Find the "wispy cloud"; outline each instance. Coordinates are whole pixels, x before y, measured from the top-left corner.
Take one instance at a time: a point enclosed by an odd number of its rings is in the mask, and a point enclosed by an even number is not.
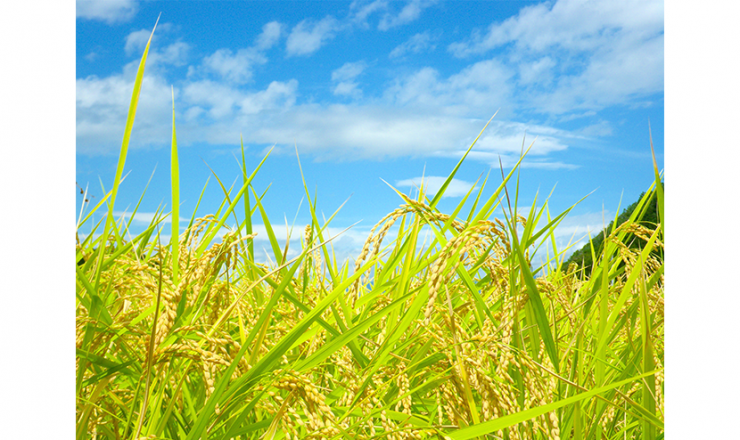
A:
[[[508,102],[513,89],[509,79],[515,74],[509,68],[497,60],[491,59],[472,64],[456,74],[443,78],[436,69],[425,67],[411,74],[396,79],[393,85],[388,88],[385,93],[387,98],[402,106],[432,107],[448,113],[459,114],[478,114],[482,111],[486,113],[493,111],[504,102]]]
[[[419,18],[423,10],[437,3],[437,0],[411,0],[396,14],[386,13],[379,23],[378,28],[379,30],[383,31],[412,22]]]
[[[162,216],[162,213],[146,212],[137,212],[133,217],[132,223],[136,223],[150,225],[155,218],[155,214],[161,217],[160,224],[169,224],[173,221],[171,215]],[[132,216],[132,212],[114,211],[114,217],[117,219],[123,218],[127,220],[130,220]],[[190,220],[189,218],[179,217],[181,227],[185,228]]]
[[[145,47],[152,32],[151,29],[142,29],[137,31],[132,32],[126,37],[126,41],[124,49],[126,54],[130,56],[136,52],[137,53],[141,52]]]
[[[483,53],[510,43],[514,44],[520,50],[540,52],[559,48],[572,51],[592,51],[608,46],[619,40],[638,37],[647,38],[663,33],[663,4],[659,1],[629,0],[622,2],[614,2],[607,0],[597,0],[586,2],[575,0],[560,0],[555,3],[542,3],[524,8],[516,15],[501,23],[495,22],[491,24],[486,32],[474,31],[469,40],[450,45],[450,51],[457,56],[465,56]]]
[[[196,105],[207,110],[212,121],[226,120],[248,116],[279,109],[291,107],[295,101],[296,90],[298,85],[296,79],[285,82],[272,81],[265,90],[245,91],[224,84],[206,80],[186,84],[183,90],[183,95],[186,105]]]
[[[135,16],[138,10],[138,5],[136,0],[107,0],[103,1],[97,0],[76,0],[76,17],[91,20],[99,20],[111,24],[128,21]]]
[[[287,56],[304,56],[309,55],[319,50],[321,46],[334,37],[340,26],[338,20],[331,16],[327,16],[318,22],[308,19],[302,21],[292,29],[288,37],[286,45],[286,52]]]
[[[516,15],[502,22],[493,22],[486,31],[474,30],[469,39],[449,45],[448,50],[458,58],[482,55],[495,50],[503,50],[510,65],[518,70],[518,84],[523,87],[533,87],[521,94],[521,105],[542,113],[559,114],[586,109],[600,109],[612,105],[629,104],[640,98],[663,90],[663,2],[658,0],[614,2],[606,0],[583,2],[575,0],[560,0],[555,3],[542,3],[524,8]]]
[[[287,33],[286,54],[307,55],[318,49],[346,26],[330,15],[319,21],[303,20],[289,32],[278,22],[266,23],[250,47],[217,50],[197,60],[186,78],[174,83],[178,115],[185,123],[177,131],[183,135],[181,143],[234,144],[244,132],[244,142],[257,146],[278,145],[278,151],[297,142],[301,151],[314,154],[316,158],[345,160],[409,156],[460,158],[489,116],[499,108],[521,106],[522,83],[534,83],[552,68],[553,61],[545,54],[515,65],[506,57],[496,56],[472,62],[457,72],[444,75],[432,67],[405,70],[367,95],[359,80],[366,78],[374,64],[363,60],[345,63],[331,73],[329,89],[334,95],[352,98],[352,105],[303,100],[297,79],[274,81],[268,85],[252,86],[256,68],[268,62],[267,54]],[[572,169],[577,166],[557,157],[557,153],[566,150],[574,139],[609,135],[611,127],[608,122],[592,122],[590,128],[572,131],[557,130],[540,123],[518,123],[499,116],[479,140],[469,158],[498,167],[499,156],[506,167],[518,161],[523,133],[540,136],[522,166],[543,169]],[[91,77],[77,80],[77,114],[78,152],[96,154],[118,150],[137,63],[132,61],[121,73],[104,78]],[[169,74],[162,66],[184,62],[189,45],[178,42],[150,53],[131,147],[168,144],[171,136],[171,99]],[[394,50],[396,55],[431,49],[436,36],[428,30],[415,35]],[[141,50],[146,32],[137,30],[128,36],[125,47],[127,51]],[[365,2],[356,7],[381,11],[384,5]]]
[[[399,58],[409,53],[418,53],[435,50],[436,46],[432,42],[434,38],[429,31],[424,31],[426,32],[416,34],[408,40],[395,48],[389,53],[389,58]]]
[[[215,73],[222,78],[230,82],[237,83],[244,83],[249,82],[252,78],[254,65],[267,63],[267,59],[260,53],[250,48],[246,49],[241,49],[235,52],[226,48],[218,50],[212,54],[204,58],[202,65],[205,70]]]
[[[255,67],[267,63],[269,59],[263,54],[275,45],[279,40],[283,32],[283,25],[278,22],[274,21],[266,24],[262,28],[262,32],[256,37],[252,46],[234,51],[228,48],[222,48],[203,58],[201,66],[197,67],[191,67],[188,72],[188,77],[193,78],[210,74],[214,74],[219,78],[235,84],[245,84],[252,80]]]
[[[397,187],[421,188],[423,182],[425,193],[429,196],[436,195],[448,177],[439,176],[423,176],[401,180],[396,182]],[[443,194],[443,198],[458,197],[465,195],[474,185],[475,183],[453,178]]]
[[[112,152],[119,148],[132,91],[134,80],[132,76],[124,73],[102,78],[92,76],[76,80],[76,95],[77,121],[76,125],[77,151],[83,154],[104,154]],[[171,100],[170,83],[157,75],[144,75],[137,113],[137,118],[131,146],[135,148],[144,144],[164,145],[171,136]]]
[[[176,41],[164,46],[164,49],[158,49],[163,46],[161,39],[165,36],[171,35],[175,27],[172,23],[165,22],[157,24],[157,33],[152,36],[152,29],[141,29],[130,33],[126,36],[124,50],[127,56],[135,56],[138,60],[145,48],[150,36],[153,38],[149,54],[147,58],[147,70],[152,67],[157,68],[167,65],[175,65],[179,66],[185,64],[190,47],[188,44],[181,41]],[[138,68],[138,61],[134,65]]]
[[[359,24],[367,28],[367,20],[369,16],[376,12],[387,9],[389,1],[387,0],[354,0],[350,5],[349,19],[352,23]]]
[[[262,33],[256,39],[254,47],[258,50],[266,50],[272,48],[280,39],[284,31],[284,25],[276,21],[272,21],[264,25],[262,29]]]
[[[336,95],[352,96],[350,97],[358,98],[362,95],[362,91],[357,83],[356,78],[363,73],[367,66],[364,61],[362,61],[345,63],[342,67],[333,71],[331,77],[332,82],[335,84],[333,92]]]

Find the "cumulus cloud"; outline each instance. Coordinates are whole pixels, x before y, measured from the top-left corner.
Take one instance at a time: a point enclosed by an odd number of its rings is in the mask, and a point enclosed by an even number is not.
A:
[[[292,29],[286,44],[286,52],[287,56],[304,56],[309,55],[317,51],[324,43],[333,38],[340,27],[339,23],[333,16],[328,16],[318,22],[308,19],[302,21]]]
[[[389,58],[397,58],[402,57],[408,53],[417,53],[434,50],[436,47],[432,42],[433,38],[429,31],[424,31],[426,32],[416,34],[408,40],[395,48],[389,53]]]
[[[133,88],[134,78],[130,75],[120,74],[104,78],[93,76],[76,80],[76,121],[77,152],[85,154],[108,154],[119,150]],[[171,136],[171,86],[159,75],[145,75],[140,94],[137,115],[132,134],[131,144],[133,148],[149,144],[166,144]]]
[[[586,68],[578,74],[561,77],[553,91],[542,95],[541,111],[559,114],[575,110],[598,109],[617,104],[627,104],[638,98],[663,91],[663,76],[664,70],[663,55],[664,37],[660,35],[646,42],[625,41],[606,51],[593,55]]]
[[[421,188],[422,183],[425,189],[425,193],[429,196],[436,195],[448,177],[439,176],[422,176],[398,181],[395,183],[399,187]],[[453,178],[443,194],[443,198],[454,197],[460,197],[468,193],[475,183]]]
[[[185,64],[191,47],[186,43],[179,41],[166,46],[164,50],[160,51],[155,50],[150,52],[147,58],[147,67],[157,68],[166,65],[181,66]]]
[[[231,49],[220,49],[212,54],[204,58],[202,65],[208,71],[218,74],[221,78],[234,83],[246,83],[252,79],[254,65],[267,63],[267,59],[263,55],[256,51],[251,49],[241,49],[234,53]]]
[[[475,138],[486,121],[436,112],[409,112],[406,108],[379,103],[372,105],[323,105],[312,103],[297,104],[298,81],[273,82],[264,89],[247,91],[235,85],[204,79],[196,81],[187,81],[175,89],[178,111],[182,112],[187,122],[177,128],[181,144],[200,142],[215,145],[234,144],[243,132],[245,143],[268,146],[273,144],[287,148],[297,141],[301,151],[314,154],[315,158],[349,160],[405,156],[426,157],[430,156],[459,158]],[[133,76],[116,75],[106,78],[89,77],[77,81],[77,127],[78,151],[91,154],[118,151],[133,83]],[[570,133],[534,125],[494,120],[471,152],[470,159],[498,165],[498,156],[502,157],[507,167],[518,160],[524,132],[539,136],[525,165],[545,168],[568,167],[550,159],[549,154],[567,149]],[[160,75],[148,75],[143,84],[132,147],[148,144],[168,145],[170,135],[171,101],[169,85]],[[339,70],[334,79],[353,78],[361,72],[357,65]]]
[[[331,77],[332,81],[349,81],[354,79],[363,72],[366,67],[365,61],[360,61],[358,62],[350,62],[346,63],[341,67],[333,71]]]
[[[543,3],[523,8],[519,13],[501,23],[495,22],[491,24],[485,34],[475,30],[469,40],[452,44],[449,48],[452,53],[460,57],[485,52],[512,42],[519,49],[540,52],[555,48],[577,51],[588,51],[598,49],[620,38],[630,36],[648,37],[663,33],[663,3],[656,0],[647,1],[633,0],[614,2],[607,0],[599,0],[587,2],[576,0],[560,0],[554,4]]]
[[[469,113],[480,114],[491,114],[504,103],[508,101],[512,90],[509,79],[515,74],[512,70],[497,60],[491,59],[472,64],[461,71],[446,78],[442,78],[437,70],[429,67],[423,68],[411,74],[397,79],[385,92],[386,98],[401,106],[433,107],[445,112],[459,114]]]
[[[456,56],[461,57],[484,54],[493,50],[503,50],[510,62],[518,71],[518,85],[527,88],[520,101],[523,106],[542,113],[560,114],[587,109],[600,109],[612,105],[631,104],[635,99],[663,91],[663,3],[659,0],[614,2],[603,0],[584,2],[576,0],[560,0],[555,3],[542,3],[524,8],[516,15],[502,22],[494,22],[484,31],[474,29],[469,39],[451,44],[447,49]]]
[[[540,83],[544,85],[548,85],[552,82],[554,75],[553,69],[557,64],[555,60],[547,55],[530,62],[523,62],[518,65],[519,83],[522,85],[527,85],[535,83]]]
[[[161,62],[180,65],[184,60],[186,54],[189,49],[189,45],[180,41],[169,45],[163,50],[158,50],[155,48],[162,45],[160,39],[164,35],[170,34],[174,27],[172,23],[158,23],[156,33],[152,36],[152,29],[141,29],[130,33],[126,36],[125,41],[124,50],[127,56],[131,56],[140,57],[142,54],[151,35],[153,42],[147,60],[147,64],[154,64],[151,60],[156,59]]]
[[[366,63],[363,61],[346,63],[341,67],[333,71],[331,77],[332,81],[335,85],[333,91],[334,95],[340,95],[349,96],[357,98],[362,95],[362,91],[355,79],[362,74],[366,67]]]
[[[395,14],[386,13],[379,23],[378,30],[385,31],[398,26],[409,23],[418,19],[423,10],[437,3],[437,0],[410,0],[402,9],[399,13],[394,15]]]
[[[103,1],[97,0],[76,0],[76,17],[86,19],[103,21],[109,24],[128,21],[134,17],[138,10],[138,3],[134,0],[107,0]]]
[[[245,84],[252,81],[255,67],[267,63],[268,59],[263,53],[278,43],[283,31],[283,25],[278,22],[274,21],[266,24],[262,27],[262,31],[256,38],[252,46],[234,51],[228,48],[222,48],[203,58],[201,65],[197,67],[190,67],[188,74],[189,79],[204,75],[214,74],[220,78],[234,84]]]
[[[555,161],[550,157],[555,153],[565,151],[568,147],[569,141],[575,137],[571,132],[559,130],[544,126],[507,121],[493,121],[477,141],[475,146],[468,156],[471,160],[475,160],[487,163],[493,167],[498,168],[500,163],[506,168],[512,167],[519,160],[523,146],[525,150],[531,146],[528,155],[521,164],[521,168],[535,168],[548,170],[563,169],[576,169],[576,165]],[[441,157],[459,158],[464,154],[465,148],[451,149],[437,153]],[[467,148],[476,137],[472,133],[463,144]]]
[[[126,54],[130,56],[135,53],[142,52],[146,45],[152,32],[151,29],[143,29],[136,31],[132,32],[126,37],[126,41],[124,49]]]
[[[349,18],[351,22],[365,26],[367,26],[367,20],[370,15],[381,10],[387,9],[388,5],[388,0],[354,0],[349,7],[350,11]]]
[[[251,47],[240,49],[220,49],[206,56],[190,70],[187,77],[174,84],[178,116],[188,123],[178,127],[179,144],[202,143],[220,145],[237,143],[241,132],[247,144],[266,147],[274,144],[287,149],[297,142],[303,152],[311,153],[319,160],[348,160],[411,156],[460,158],[485,123],[485,119],[499,108],[511,103],[515,88],[512,82],[520,72],[497,57],[478,61],[451,75],[443,75],[433,68],[425,67],[400,76],[389,82],[379,95],[362,101],[363,93],[359,80],[368,68],[365,60],[345,63],[331,73],[331,89],[334,94],[353,98],[353,105],[300,102],[299,82],[294,79],[273,82],[257,88],[249,87],[256,67],[267,62],[264,52],[278,43],[284,34],[283,24],[273,22],[265,24]],[[77,80],[77,117],[78,151],[87,155],[118,151],[138,60],[126,66],[122,73],[104,78],[90,77]],[[570,168],[575,166],[555,158],[554,154],[565,150],[576,135],[604,133],[608,126],[594,127],[590,133],[574,133],[496,119],[479,140],[469,158],[498,166],[499,156],[508,167],[518,160],[524,133],[540,136],[523,166],[547,169]],[[187,54],[188,44],[179,42],[150,53],[131,147],[168,145],[170,138],[172,105],[167,70],[156,66],[182,63]],[[288,35],[287,48],[298,54],[296,35],[314,35],[318,45],[340,25],[334,18],[327,17],[319,22],[304,20]],[[421,33],[407,41],[407,51],[422,50],[434,38],[428,33]],[[141,49],[144,31],[135,31],[126,39],[127,50]]]
[[[274,46],[279,40],[283,32],[283,25],[275,20],[264,25],[262,29],[262,33],[258,36],[255,42],[255,48],[259,50],[267,50]]]

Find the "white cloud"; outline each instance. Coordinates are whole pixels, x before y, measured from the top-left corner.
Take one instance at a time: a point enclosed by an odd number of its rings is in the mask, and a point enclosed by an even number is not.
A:
[[[267,60],[259,49],[275,45],[283,32],[279,22],[265,24],[253,47],[236,50],[220,49],[209,55],[175,86],[177,117],[187,123],[178,126],[179,144],[205,143],[213,145],[236,144],[242,132],[245,142],[258,147],[276,144],[278,149],[291,147],[296,142],[301,150],[321,160],[331,159],[348,160],[406,156],[460,158],[485,123],[484,118],[511,102],[514,89],[511,82],[518,72],[498,59],[477,61],[455,74],[444,76],[434,69],[426,67],[395,79],[380,96],[361,102],[362,92],[358,79],[366,72],[367,64],[364,60],[344,64],[331,73],[332,90],[335,94],[354,98],[352,106],[299,102],[299,84],[295,79],[273,82],[257,89],[247,87],[254,66]],[[128,63],[121,74],[104,78],[90,77],[77,80],[77,115],[78,151],[87,154],[114,152],[119,148],[138,60]],[[499,155],[507,167],[519,158],[523,133],[540,136],[523,166],[550,169],[575,167],[555,158],[552,154],[566,150],[572,138],[594,133],[573,133],[530,124],[522,124],[501,120],[500,114],[477,143],[469,158],[497,166]],[[170,139],[172,102],[166,70],[157,66],[183,62],[189,46],[178,41],[161,51],[151,51],[130,147],[169,145]],[[295,27],[310,31],[320,27],[320,23],[303,22]],[[604,131],[608,126],[593,127]]]
[[[438,71],[429,67],[425,67],[410,75],[397,79],[393,85],[386,90],[386,98],[402,106],[433,107],[450,114],[463,114],[467,113],[478,114],[492,114],[503,104],[508,102],[511,91],[510,78],[515,74],[510,69],[495,59],[478,62],[467,67],[460,72],[445,79],[440,77]]]
[[[255,66],[266,64],[268,60],[263,53],[278,43],[283,31],[283,25],[276,21],[272,21],[263,25],[261,33],[257,36],[253,45],[247,48],[241,48],[235,52],[228,48],[222,48],[203,58],[201,65],[197,67],[189,67],[188,78],[192,79],[198,76],[210,74],[215,74],[222,79],[234,84],[246,84],[252,80]]]
[[[350,5],[350,19],[352,22],[362,24],[363,26],[367,26],[367,18],[372,14],[383,9],[387,9],[388,5],[388,0],[354,0]]]
[[[511,167],[519,160],[523,146],[525,150],[531,146],[528,155],[522,163],[522,168],[557,169],[574,169],[578,166],[555,161],[549,158],[552,154],[566,150],[568,146],[567,140],[574,137],[571,132],[553,129],[549,127],[513,122],[493,121],[477,142],[475,146],[468,156],[470,159],[488,163],[492,167],[497,168],[502,164],[506,169]],[[464,153],[465,149],[451,149],[437,154],[441,156],[459,159]],[[472,134],[467,139],[468,146],[475,139]]]
[[[139,53],[143,51],[152,33],[151,29],[140,29],[142,30],[135,31],[131,33],[126,37],[126,41],[124,49],[127,55],[131,55],[135,53]]]
[[[435,195],[439,190],[447,179],[447,177],[439,176],[423,176],[397,181],[396,186],[401,187],[420,188],[423,182],[425,189],[425,193],[430,197]],[[459,197],[467,194],[474,185],[474,183],[453,178],[443,195],[443,198],[452,197]]]
[[[155,214],[161,217],[162,213],[146,212],[137,211],[133,219],[132,224],[135,223],[145,224],[149,225],[154,220]],[[114,211],[114,217],[117,219],[124,218],[128,221],[132,217],[132,212]],[[169,224],[173,221],[171,215],[168,215],[161,219],[160,224]],[[190,220],[189,218],[179,217],[180,225],[182,228],[186,227]]]
[[[451,44],[450,51],[459,56],[483,53],[509,43],[514,43],[518,49],[540,52],[555,48],[561,48],[574,51],[594,51],[618,39],[631,35],[644,38],[656,35],[663,32],[663,2],[655,0],[629,0],[621,2],[598,0],[587,2],[576,0],[560,0],[554,4],[543,3],[523,8],[518,14],[500,23],[495,22],[490,25],[486,34],[482,35],[479,31],[474,31],[469,41]]]
[[[346,106],[342,105],[296,104],[298,81],[273,82],[265,90],[245,91],[235,86],[208,80],[188,81],[175,90],[178,113],[182,112],[187,123],[178,126],[179,144],[201,142],[216,145],[235,144],[243,132],[245,143],[266,146],[291,147],[295,141],[302,152],[311,153],[320,159],[354,159],[412,156],[435,156],[459,158],[475,138],[485,121],[438,112],[410,112],[401,107],[384,104]],[[101,79],[94,77],[78,80],[77,99],[78,151],[90,154],[118,150],[134,79],[119,75]],[[497,166],[499,154],[507,167],[518,159],[524,133],[539,136],[524,166],[550,167],[569,166],[549,159],[551,153],[566,150],[571,133],[539,126],[494,120],[471,153],[470,158]],[[145,76],[132,142],[133,147],[146,144],[167,145],[171,134],[171,102],[169,85],[160,75]]]
[[[208,80],[187,81],[180,87],[175,87],[175,98],[177,111],[182,112],[188,123],[178,128],[178,138],[183,145],[196,141],[214,143],[232,143],[239,139],[240,126],[254,126],[254,121],[243,125],[242,120],[251,121],[272,117],[294,105],[298,87],[298,81],[272,82],[264,90],[246,91],[232,85]],[[123,73],[104,78],[93,76],[77,80],[77,151],[84,154],[102,154],[114,152],[119,149],[132,92],[135,72],[130,64]],[[147,73],[144,77],[131,142],[131,149],[146,145],[166,145],[170,143],[172,108],[170,83],[155,69],[150,71],[147,64]]]
[[[234,54],[230,49],[220,49],[203,59],[203,68],[208,71],[217,73],[222,78],[234,83],[240,84],[248,82],[252,79],[254,65],[267,63],[267,59],[258,52],[250,48],[246,49],[240,49]]]
[[[337,84],[332,91],[334,95],[343,96],[347,96],[355,98],[358,98],[362,96],[362,91],[357,83],[353,81],[347,81],[345,82],[341,82]]]
[[[356,62],[350,62],[346,63],[341,67],[333,71],[331,77],[332,81],[348,81],[352,80],[358,76],[364,71],[366,67],[366,63],[363,61]]]
[[[76,0],[76,17],[93,20],[100,20],[110,24],[131,20],[135,16],[138,10],[138,3],[134,0],[107,0],[103,1],[97,0]]]
[[[246,94],[243,99],[239,102],[240,112],[241,115],[253,115],[265,111],[284,110],[292,107],[295,103],[298,83],[294,78],[286,82],[272,81],[265,90]]]
[[[291,80],[286,83],[274,81],[264,90],[255,92],[245,92],[230,86],[208,80],[187,83],[183,89],[183,99],[186,105],[197,105],[200,110],[208,109],[208,115],[214,120],[227,120],[240,115],[253,115],[258,113],[292,106],[295,101],[295,96],[298,85],[297,80]]]
[[[272,21],[264,25],[262,29],[262,33],[258,36],[255,42],[255,48],[259,50],[266,50],[274,46],[279,40],[283,31],[283,25],[276,21]]]
[[[150,48],[147,60],[147,65],[159,64],[167,64],[182,65],[190,48],[188,44],[178,41],[169,45],[163,50],[158,50],[154,48],[162,45],[157,43],[159,38],[172,31],[174,27],[172,23],[158,23],[156,33],[152,36],[152,29],[141,29],[130,33],[126,36],[124,50],[126,55],[140,58],[151,35],[153,43]]]
[[[346,63],[341,67],[332,72],[331,78],[335,85],[333,92],[336,95],[343,95],[358,98],[362,95],[362,91],[359,87],[359,85],[355,80],[366,68],[366,64],[363,60],[358,62],[350,62]]]
[[[611,124],[605,120],[600,120],[599,122],[587,126],[578,130],[581,135],[588,137],[597,137],[608,136],[612,135],[613,131]]]
[[[663,91],[663,2],[656,0],[615,2],[604,0],[586,2],[575,0],[561,0],[555,3],[542,3],[524,8],[516,15],[502,22],[493,22],[484,33],[475,29],[468,40],[451,44],[448,49],[458,57],[478,55],[497,49],[504,50],[511,64],[518,67],[518,85],[526,87],[540,85],[548,88],[535,87],[519,94],[522,106],[543,113],[561,114],[586,109],[600,109],[613,105],[630,104],[637,99]],[[555,73],[568,72],[556,78]]]
[[[608,50],[593,56],[585,70],[579,74],[562,77],[553,92],[542,96],[542,110],[557,114],[580,109],[598,109],[617,104],[626,104],[637,98],[663,91],[663,76],[664,72],[663,55],[664,37],[660,35],[648,41],[641,42],[625,41]]]
[[[204,109],[209,108],[208,113],[211,118],[216,119],[231,117],[233,113],[233,109],[242,98],[241,93],[228,85],[208,80],[201,80],[188,83],[183,87],[183,99],[189,103],[194,104]]]
[[[526,85],[534,83],[541,83],[545,85],[550,84],[554,76],[553,69],[557,64],[555,60],[548,56],[545,56],[531,62],[523,62],[519,64],[519,84]]]
[[[179,41],[167,46],[163,51],[151,51],[151,47],[147,59],[147,68],[158,67],[165,65],[170,65],[181,66],[185,64],[191,47],[186,43]]]
[[[308,19],[304,20],[294,27],[288,37],[286,45],[286,52],[287,56],[293,56],[310,55],[319,49],[325,42],[334,37],[340,26],[339,22],[332,16],[328,16],[318,22]]]
[[[378,30],[385,31],[398,26],[409,23],[416,20],[424,9],[437,3],[437,0],[410,0],[397,15],[387,14],[382,18],[378,26]]]
[[[389,58],[398,58],[410,53],[419,53],[423,51],[428,51],[433,50],[437,47],[431,43],[433,39],[429,31],[426,31],[422,33],[417,33],[408,40],[395,48],[389,53]]]
[[[76,80],[76,121],[77,152],[85,154],[103,154],[117,151],[120,147],[133,88],[134,79],[131,74],[126,73],[103,78],[92,76]],[[170,84],[157,74],[144,75],[131,142],[133,149],[144,144],[167,144],[171,136],[171,93]]]

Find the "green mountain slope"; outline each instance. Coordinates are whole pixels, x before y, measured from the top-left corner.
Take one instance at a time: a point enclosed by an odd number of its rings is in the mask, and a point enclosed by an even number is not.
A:
[[[564,264],[564,267],[568,267],[572,263],[577,264],[579,269],[586,268],[586,273],[590,273],[593,262],[592,259],[591,244],[588,243],[572,254]],[[658,223],[657,200],[653,198],[650,202],[643,217],[638,223],[648,228],[654,229]],[[605,230],[600,230],[597,235],[592,235],[592,243],[596,255],[602,255],[604,236],[614,229],[614,221],[611,221]],[[646,194],[643,192],[636,201],[627,207],[617,218],[617,228],[627,221],[637,206],[639,201]],[[626,238],[626,243],[629,243],[629,247],[633,249],[639,246],[643,242],[635,237],[630,233]],[[663,252],[662,249],[658,252]]]

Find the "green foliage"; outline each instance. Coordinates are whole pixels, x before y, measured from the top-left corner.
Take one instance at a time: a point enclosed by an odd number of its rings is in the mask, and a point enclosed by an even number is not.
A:
[[[571,264],[575,264],[578,269],[585,269],[585,273],[591,273],[593,266],[593,261],[591,249],[592,245],[597,255],[602,255],[604,248],[604,238],[606,234],[615,229],[615,223],[613,219],[606,228],[591,236],[591,240],[581,248],[575,251],[564,263],[564,267],[568,267]],[[659,224],[658,211],[658,202],[657,198],[653,198],[646,206],[641,218],[638,223],[646,227],[653,229]],[[633,214],[639,203],[645,196],[646,192],[642,192],[636,201],[623,210],[621,214],[617,217],[616,228],[624,225]],[[629,248],[636,249],[645,243],[633,234],[627,234],[625,238],[625,242]],[[657,254],[663,257],[663,248],[656,250]]]

